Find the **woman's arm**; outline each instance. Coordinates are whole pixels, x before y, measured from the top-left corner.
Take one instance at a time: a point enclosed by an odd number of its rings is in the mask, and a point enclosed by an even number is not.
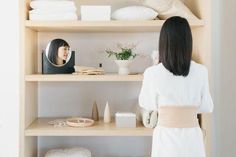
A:
[[[213,102],[210,94],[209,87],[208,72],[207,68],[204,68],[203,75],[202,74],[203,78],[203,86],[201,92],[201,103],[199,107],[199,113],[206,112],[212,112],[213,110],[213,105],[214,107]]]
[[[151,110],[157,110],[157,95],[155,91],[155,87],[154,87],[152,82],[153,82],[152,74],[151,73],[149,68],[145,70],[144,74],[143,83],[142,81],[142,86],[139,96],[139,105],[143,108],[150,111]]]

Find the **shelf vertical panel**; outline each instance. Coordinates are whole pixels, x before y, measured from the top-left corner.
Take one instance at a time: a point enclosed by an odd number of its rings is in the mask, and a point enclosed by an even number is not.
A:
[[[38,41],[38,34],[37,32],[32,30],[28,28],[25,28],[25,48],[23,53],[21,54],[24,56],[24,60],[25,66],[24,64],[25,74],[32,74],[37,72],[38,64],[38,51],[37,47]]]
[[[19,149],[20,157],[30,157],[37,156],[37,138],[35,137],[26,137],[24,134],[24,130],[35,120],[38,115],[37,114],[37,90],[38,86],[37,83],[27,82],[23,79],[26,74],[31,74],[36,72],[37,64],[37,50],[37,43],[38,41],[37,36],[37,32],[36,32],[25,27],[25,21],[28,17],[28,13],[30,0],[20,0],[19,5],[20,15],[20,68],[20,123],[20,147]]]
[[[195,1],[189,0],[185,0],[186,5],[192,10],[194,14],[198,16],[199,18],[204,19],[205,23],[203,27],[200,27],[193,30],[193,37],[194,41],[193,50],[193,57],[199,62],[207,66],[208,70],[210,83],[210,87],[211,87],[212,81],[212,76],[211,78],[212,72],[212,21],[212,0],[193,0]],[[201,114],[201,126],[204,131],[203,133],[206,135],[204,140],[205,142],[206,152],[206,156],[209,157],[211,156],[211,131],[212,125],[211,120],[212,122],[211,114],[207,113],[209,114]]]
[[[23,61],[22,68],[21,66],[23,76],[21,84],[22,84],[21,91],[21,97],[22,101],[21,106],[22,110],[21,113],[21,117],[22,133],[38,116],[38,83],[32,82],[26,82],[23,77],[27,74],[35,72],[37,66],[34,60],[37,60],[36,55],[37,47],[37,32],[34,32],[30,30],[25,30],[25,36],[24,34],[25,40],[23,41],[25,41],[24,45],[25,45],[23,52],[21,53],[24,63]],[[23,150],[22,157],[32,157],[32,155],[36,155],[37,153],[37,138],[24,137],[24,134],[22,134],[23,140]]]
[[[19,151],[23,151],[24,154],[20,154],[22,155],[19,157],[35,157],[39,156],[36,154],[38,154],[37,147],[37,141],[38,143],[37,137],[24,137],[24,150],[21,150]],[[21,146],[20,149],[23,149]]]

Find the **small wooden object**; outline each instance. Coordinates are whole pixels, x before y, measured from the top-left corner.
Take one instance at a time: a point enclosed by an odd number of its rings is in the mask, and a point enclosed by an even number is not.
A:
[[[70,118],[66,120],[66,124],[69,126],[74,127],[88,127],[93,125],[94,124],[94,120],[87,118],[83,118],[77,117],[79,118]]]
[[[85,75],[104,75],[105,73],[104,69],[100,68],[97,68],[85,66],[74,66],[75,70],[76,71],[72,74]]]
[[[58,119],[54,120],[48,122],[49,125],[53,125],[55,127],[62,127],[66,126],[66,122],[65,119]]]
[[[96,101],[95,101],[93,105],[92,112],[92,116],[91,117],[94,121],[98,121],[99,119],[99,114]]]

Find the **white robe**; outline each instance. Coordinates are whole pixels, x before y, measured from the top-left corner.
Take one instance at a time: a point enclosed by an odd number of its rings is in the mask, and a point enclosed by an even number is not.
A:
[[[209,91],[208,76],[208,72],[206,67],[191,60],[190,71],[187,77],[179,76],[175,76],[164,67],[161,63],[157,65],[147,68],[144,73],[144,78],[142,86],[139,97],[139,105],[147,110],[157,110],[158,106],[172,105],[183,106],[198,106],[198,113],[208,112],[212,112],[213,108],[213,103]],[[202,130],[198,127],[190,128],[170,128],[162,127],[157,125],[153,132],[152,151],[152,157],[205,157],[205,153]]]

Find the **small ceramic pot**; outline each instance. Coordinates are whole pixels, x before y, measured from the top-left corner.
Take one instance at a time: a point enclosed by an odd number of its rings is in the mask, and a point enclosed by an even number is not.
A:
[[[126,75],[130,74],[129,66],[131,65],[132,61],[133,60],[115,60],[115,62],[117,65],[119,69],[118,72],[119,75]]]

